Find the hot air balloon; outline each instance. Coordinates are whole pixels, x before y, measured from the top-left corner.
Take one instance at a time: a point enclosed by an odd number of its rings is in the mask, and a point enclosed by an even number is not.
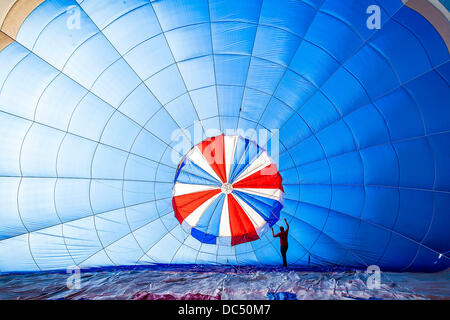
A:
[[[70,266],[89,267],[166,264],[200,264],[269,266],[281,264],[278,239],[266,230],[290,223],[288,264],[297,266],[366,268],[374,264],[387,271],[438,271],[449,267],[450,225],[450,72],[447,9],[437,1],[351,0],[124,0],[1,0],[0,11],[0,272],[63,270]],[[188,146],[178,148],[181,139]],[[268,139],[258,139],[262,131]]]
[[[216,244],[218,236],[222,244],[235,245],[259,239],[260,235],[267,231],[267,226],[272,227],[278,220],[282,205],[282,196],[283,190],[281,177],[266,151],[261,149],[257,144],[239,136],[222,136],[209,138],[193,148],[183,159],[177,171],[174,188],[173,205],[176,218],[191,234],[195,238],[204,243]]]

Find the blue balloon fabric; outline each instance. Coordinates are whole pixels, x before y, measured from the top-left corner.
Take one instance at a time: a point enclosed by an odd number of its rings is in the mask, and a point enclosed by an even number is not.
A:
[[[13,42],[0,50],[0,272],[52,270],[73,267],[101,267],[119,265],[178,264],[281,265],[279,242],[269,230],[254,240],[231,246],[213,241],[200,241],[184,230],[176,218],[172,201],[178,165],[193,146],[212,136],[237,135],[256,142],[272,156],[282,179],[283,205],[273,229],[289,224],[288,265],[365,268],[375,264],[383,270],[412,271],[437,271],[450,267],[450,55],[443,38],[426,18],[398,0],[152,0],[46,0],[36,7],[24,20]],[[380,9],[380,28],[369,28],[367,8],[374,4]]]
[[[298,300],[296,294],[287,292],[275,292],[277,293],[271,292],[267,292],[267,298],[270,300]]]

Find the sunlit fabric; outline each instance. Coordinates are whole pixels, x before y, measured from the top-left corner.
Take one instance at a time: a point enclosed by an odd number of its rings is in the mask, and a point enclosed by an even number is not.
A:
[[[173,197],[173,206],[176,218],[193,237],[204,243],[235,245],[256,240],[278,221],[282,204],[283,189],[281,176],[269,155],[254,142],[239,136],[220,136],[209,138],[193,148],[181,162],[176,174]]]
[[[449,50],[438,32],[426,18],[397,0],[123,0],[46,0],[27,15],[13,41],[0,51],[0,272],[64,269],[70,266],[95,267],[119,265],[186,264],[281,265],[279,238],[273,238],[269,228],[272,224],[276,233],[286,218],[290,226],[287,259],[290,265],[366,267],[377,264],[383,270],[412,271],[435,271],[450,267],[450,75]],[[241,218],[257,213],[265,231],[232,245],[211,239],[220,234],[220,222],[201,225],[194,237],[194,223],[180,218],[174,210],[176,182],[184,182],[190,162],[184,162],[195,145],[222,134],[254,141],[272,157],[283,185],[272,189],[282,190],[282,208],[274,202],[275,220],[255,210]],[[367,28],[368,6],[380,6],[381,28]],[[254,205],[255,197],[243,194],[235,200]],[[204,174],[188,183],[203,186],[208,184]],[[220,184],[217,202],[225,197]],[[235,168],[229,172],[238,174],[243,168]]]

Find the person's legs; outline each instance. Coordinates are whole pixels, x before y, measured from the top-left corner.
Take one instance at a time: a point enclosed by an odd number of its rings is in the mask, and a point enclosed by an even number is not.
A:
[[[287,267],[287,263],[286,254],[288,248],[287,246],[283,246],[280,248],[283,260],[283,266],[286,267]]]

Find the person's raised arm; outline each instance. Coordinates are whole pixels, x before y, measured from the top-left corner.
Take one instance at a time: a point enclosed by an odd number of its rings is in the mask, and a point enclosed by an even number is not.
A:
[[[286,227],[286,232],[290,231],[289,230],[289,225],[285,217],[284,220],[286,224],[287,228]]]

